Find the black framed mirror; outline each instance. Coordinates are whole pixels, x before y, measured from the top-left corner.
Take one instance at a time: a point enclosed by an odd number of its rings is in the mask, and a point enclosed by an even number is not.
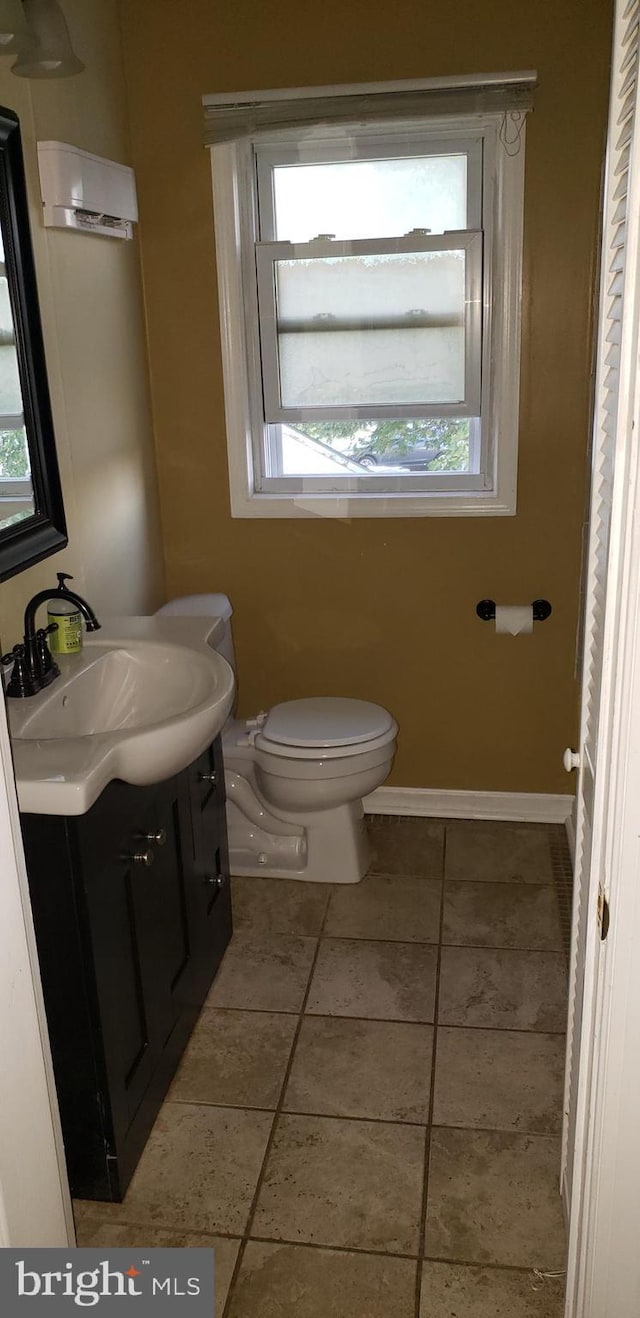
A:
[[[64,547],[68,541],[52,418],[32,244],[19,122],[13,111],[0,107],[0,582]]]

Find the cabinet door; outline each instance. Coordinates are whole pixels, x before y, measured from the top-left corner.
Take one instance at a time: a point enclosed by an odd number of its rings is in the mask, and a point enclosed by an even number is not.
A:
[[[111,1198],[112,1190],[109,1155],[114,1151],[113,1128],[91,949],[88,941],[86,908],[81,887],[75,884],[77,849],[75,845],[76,821],[57,816],[23,815],[21,819],[40,969],[71,1192],[78,1198]]]
[[[110,785],[88,815],[79,820],[78,830],[84,887],[87,901],[113,1120],[117,1136],[125,1133],[140,1104],[180,1010],[179,984],[188,969],[190,954],[185,877],[181,855],[182,841],[177,779],[155,788],[132,788],[116,781]]]

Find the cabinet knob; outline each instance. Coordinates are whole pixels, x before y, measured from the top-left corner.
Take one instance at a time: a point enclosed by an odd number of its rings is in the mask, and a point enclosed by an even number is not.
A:
[[[123,861],[150,867],[154,861],[154,852],[150,847],[145,850],[133,852],[131,855],[126,855],[122,857]]]
[[[223,875],[206,875],[203,880],[206,885],[215,887],[220,890],[224,885],[225,879]]]
[[[217,774],[214,770],[209,772],[203,772],[199,773],[198,778],[200,782],[206,782],[215,785],[217,782]]]
[[[167,834],[165,829],[162,828],[154,832],[146,833],[142,835],[143,839],[148,842],[155,842],[159,847],[163,847],[166,843],[167,839]]]
[[[564,751],[563,758],[563,764],[565,771],[569,773],[580,767],[580,754],[569,747]]]

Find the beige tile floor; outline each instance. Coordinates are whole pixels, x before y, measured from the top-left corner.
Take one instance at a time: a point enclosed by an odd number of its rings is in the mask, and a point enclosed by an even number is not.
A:
[[[558,831],[545,827],[376,817],[369,824],[375,855],[371,875],[357,886],[307,885],[289,881],[235,879],[233,895],[236,932],[123,1204],[76,1203],[78,1244],[213,1246],[217,1272],[216,1318],[515,1318],[561,1318],[563,1277],[564,1258],[563,1224],[558,1189],[566,970],[551,859]]]

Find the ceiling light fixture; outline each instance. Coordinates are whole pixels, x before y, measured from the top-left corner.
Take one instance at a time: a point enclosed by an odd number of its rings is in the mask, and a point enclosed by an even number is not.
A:
[[[0,54],[18,53],[27,35],[28,30],[23,8],[20,0],[0,0]]]
[[[18,57],[11,70],[17,76],[39,79],[67,77],[82,72],[85,66],[73,50],[64,14],[57,0],[23,0],[23,16],[26,22],[26,30],[16,36],[16,45],[11,47],[18,50]],[[2,6],[7,0],[0,0],[0,17],[2,13]],[[7,46],[0,47],[0,51],[7,52]]]

